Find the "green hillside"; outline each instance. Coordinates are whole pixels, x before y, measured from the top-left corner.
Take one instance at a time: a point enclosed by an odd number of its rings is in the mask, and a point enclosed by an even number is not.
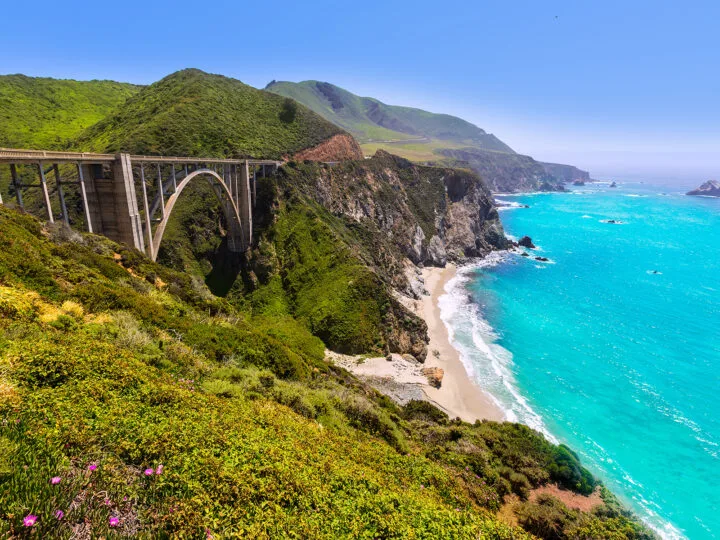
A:
[[[74,143],[75,148],[86,151],[124,151],[137,154],[155,154],[224,157],[251,157],[279,158],[316,145],[343,130],[320,117],[307,108],[283,97],[248,86],[237,80],[192,69],[187,69],[172,74],[142,90],[126,102],[122,108],[85,131]]]
[[[69,234],[59,226],[44,229],[35,219],[0,206],[0,527],[2,536],[68,537],[82,530],[89,537],[124,535],[145,537],[360,538],[530,538],[524,531],[497,518],[505,496],[517,499],[516,523],[544,538],[648,538],[648,534],[623,512],[608,492],[596,512],[573,511],[552,497],[526,501],[531,490],[550,481],[586,494],[596,483],[568,449],[554,446],[524,425],[453,421],[425,401],[399,406],[324,360],[323,343],[311,334],[307,310],[327,313],[323,323],[355,342],[344,330],[354,328],[371,337],[357,321],[337,317],[354,312],[372,322],[372,313],[387,297],[357,256],[361,235],[286,185],[266,181],[260,192],[286,194],[274,202],[276,216],[264,233],[270,243],[260,250],[257,268],[270,256],[282,265],[276,279],[266,277],[250,296],[252,305],[215,297],[193,276],[153,263],[137,252],[93,235]],[[299,301],[296,295],[306,296],[296,319],[285,303]],[[40,518],[30,532],[21,525],[27,514]]]
[[[70,139],[78,136],[80,132],[103,118],[140,90],[138,86],[110,81],[79,81],[29,77],[22,75],[0,76],[0,147],[22,148],[55,149],[63,148]]]
[[[494,136],[466,121],[450,115],[433,113],[413,108],[387,105],[373,98],[361,97],[329,83],[316,81],[304,81],[299,83],[285,82],[272,82],[265,89],[269,91],[292,98],[307,106],[328,120],[346,129],[364,143],[374,141],[416,139],[420,138],[437,139],[441,141],[463,142],[465,146],[471,145],[491,150],[506,152],[513,152],[510,148]]]

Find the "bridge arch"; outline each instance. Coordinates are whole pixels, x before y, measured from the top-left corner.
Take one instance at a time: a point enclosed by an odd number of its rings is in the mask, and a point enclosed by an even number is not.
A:
[[[249,231],[243,231],[251,226],[250,218],[243,220],[232,193],[221,176],[211,169],[203,168],[190,173],[177,185],[177,189],[167,200],[164,207],[163,217],[158,225],[152,238],[152,245],[148,246],[152,260],[156,261],[166,226],[172,214],[173,209],[180,195],[187,185],[198,177],[204,177],[211,184],[213,192],[221,204],[227,221],[228,229],[228,244],[231,251],[238,252],[246,251],[249,247],[249,241],[245,242],[246,238],[250,238]]]

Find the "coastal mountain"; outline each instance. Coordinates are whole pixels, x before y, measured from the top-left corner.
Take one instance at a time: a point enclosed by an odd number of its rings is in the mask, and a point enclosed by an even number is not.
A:
[[[192,69],[187,69],[172,74],[145,88],[126,101],[121,108],[89,128],[73,141],[72,146],[80,150],[111,152],[123,151],[138,154],[157,154],[189,156],[282,158],[332,142],[339,152],[335,159],[360,157],[358,146],[346,132],[294,101],[250,87],[237,80]]]
[[[305,81],[298,83],[272,81],[265,90],[297,100],[328,120],[352,133],[360,142],[365,155],[372,155],[379,148],[417,162],[447,166],[463,166],[471,168],[480,174],[495,192],[535,191],[540,189],[561,190],[563,183],[589,179],[589,173],[573,166],[538,162],[529,156],[520,155],[495,136],[464,120],[450,115],[433,113],[415,108],[387,105],[374,98],[361,97],[330,83],[317,81]]]
[[[139,86],[111,81],[82,81],[27,77],[23,75],[0,75],[0,147],[25,148],[60,149],[85,129],[107,116],[140,90]]]
[[[696,189],[687,192],[687,195],[694,196],[699,196],[720,197],[720,182],[713,180],[711,180],[704,183]]]
[[[493,135],[460,118],[445,114],[437,114],[414,108],[388,105],[374,98],[361,97],[330,83],[317,81],[305,81],[298,83],[273,81],[265,87],[267,91],[291,98],[307,106],[331,122],[342,127],[351,133],[362,143],[376,141],[425,139],[457,142],[487,149],[513,153],[512,149]]]

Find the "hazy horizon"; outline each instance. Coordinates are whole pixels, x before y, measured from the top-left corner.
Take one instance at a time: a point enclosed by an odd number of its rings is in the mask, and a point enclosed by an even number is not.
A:
[[[267,5],[197,5],[180,1],[172,9],[131,0],[125,4],[125,13],[140,12],[166,29],[187,27],[188,21],[234,21],[250,23],[212,33],[212,39],[187,39],[181,32],[147,32],[148,26],[122,20],[123,32],[111,31],[117,10],[105,4],[80,11],[41,1],[34,20],[38,27],[76,28],[77,12],[83,12],[83,27],[99,29],[91,47],[71,30],[41,41],[23,25],[7,26],[0,36],[0,46],[15,53],[0,60],[0,73],[80,79],[108,79],[147,84],[179,69],[193,67],[233,77],[261,89],[271,80],[323,80],[390,104],[410,106],[459,116],[498,136],[515,150],[539,160],[573,164],[598,177],[637,174],[705,180],[720,177],[720,107],[720,74],[712,68],[718,61],[714,24],[720,17],[720,6],[709,1],[685,3],[681,9],[668,2],[637,2],[630,5],[617,1],[591,6],[562,1],[516,3],[511,7],[487,3],[468,6],[460,2],[445,2],[441,9],[433,2],[419,2],[411,9],[372,1],[354,14],[326,1],[300,5],[282,1]],[[14,4],[3,7],[8,20],[23,17],[24,5]],[[73,2],[80,9],[88,2]]]

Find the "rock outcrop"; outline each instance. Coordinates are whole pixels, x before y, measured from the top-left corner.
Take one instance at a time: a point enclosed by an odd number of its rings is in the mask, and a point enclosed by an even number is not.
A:
[[[354,221],[372,231],[380,232],[394,247],[395,254],[406,257],[416,264],[443,266],[449,261],[456,261],[471,257],[483,256],[495,249],[504,249],[507,243],[493,199],[486,185],[476,174],[459,169],[420,166],[379,149],[373,158],[325,166],[318,170],[304,190],[310,196],[335,215]]]
[[[520,246],[525,247],[531,249],[535,249],[536,247],[529,236],[524,236],[516,243]]]
[[[704,183],[696,189],[687,192],[687,195],[694,196],[720,197],[720,182],[713,180],[711,180]]]
[[[315,161],[332,162],[359,159],[363,158],[362,150],[356,140],[350,134],[338,134],[314,147],[303,150],[294,155],[293,159],[300,161],[307,160]]]
[[[428,367],[421,370],[422,374],[427,378],[429,385],[435,388],[441,388],[442,382],[444,375],[444,371],[442,368],[434,367]]]

